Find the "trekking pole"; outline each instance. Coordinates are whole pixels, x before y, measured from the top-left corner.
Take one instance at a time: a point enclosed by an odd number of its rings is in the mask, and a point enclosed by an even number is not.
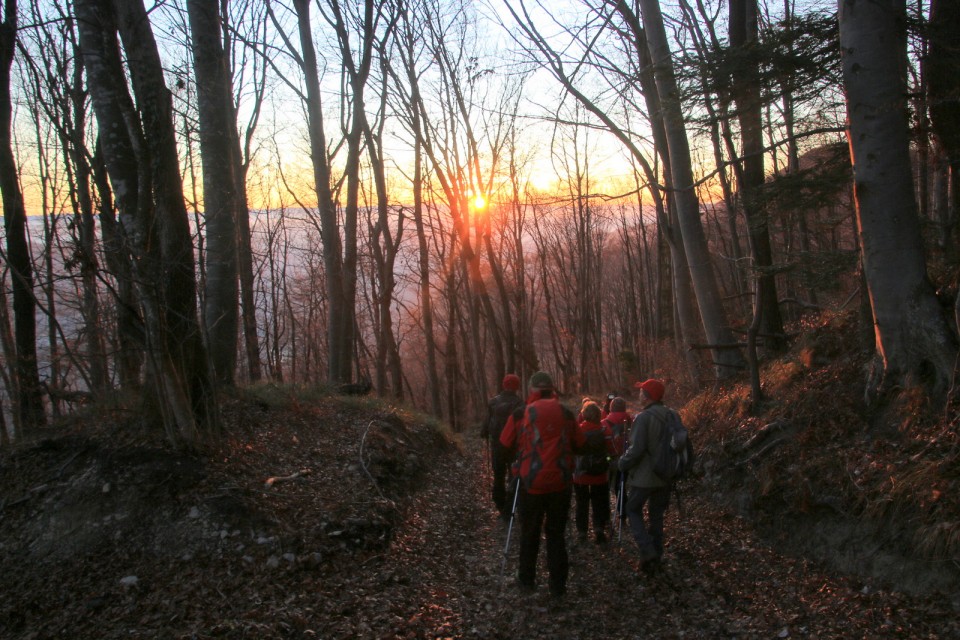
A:
[[[618,533],[617,537],[618,545],[621,544],[622,538],[622,531],[625,509],[625,472],[620,471],[620,479],[617,504],[618,524]]]
[[[502,579],[507,561],[511,539],[511,537],[516,511],[519,492],[519,487],[520,479],[518,475],[514,484],[514,497],[512,503],[511,516],[509,522],[505,547],[503,553],[503,559],[500,574],[500,579]]]

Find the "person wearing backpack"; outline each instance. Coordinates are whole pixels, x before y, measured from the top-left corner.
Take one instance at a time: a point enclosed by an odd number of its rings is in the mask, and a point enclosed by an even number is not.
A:
[[[612,412],[611,405],[613,401],[617,396],[614,392],[608,393],[602,407],[601,419],[604,419]]]
[[[667,426],[668,414],[672,411],[662,403],[665,388],[661,380],[649,379],[635,384],[639,391],[639,400],[642,410],[636,417],[631,428],[629,447],[617,464],[621,472],[628,473],[626,483],[628,490],[626,512],[634,539],[639,549],[641,568],[644,572],[654,572],[659,568],[664,550],[664,516],[669,504],[672,482],[663,479],[656,473],[654,468],[662,437]],[[644,506],[647,510],[647,524],[644,519]]]
[[[507,503],[507,471],[511,462],[508,453],[500,443],[500,438],[503,428],[515,410],[523,406],[523,400],[518,393],[521,387],[521,379],[516,374],[508,374],[502,379],[501,392],[488,401],[488,416],[481,429],[481,438],[488,438],[492,471],[492,499],[502,520],[507,521],[510,517],[510,507]]]
[[[612,432],[609,426],[601,423],[601,409],[595,402],[585,404],[581,412],[584,418],[578,428],[585,438],[584,450],[576,459],[576,467],[573,478],[575,501],[575,522],[578,533],[578,539],[581,543],[586,541],[588,536],[589,516],[592,509],[595,540],[596,544],[604,544],[606,540],[606,529],[610,521],[609,481],[610,457],[613,453]]]
[[[612,458],[616,462],[626,451],[629,443],[628,439],[631,423],[633,418],[627,411],[626,400],[618,395],[610,400],[609,411],[601,422],[611,430]],[[621,491],[625,486],[625,474],[618,469],[617,464],[612,464],[610,470],[609,485],[614,495],[618,515],[621,519],[620,527],[626,519],[625,506],[626,495],[621,498]]]
[[[571,499],[571,486],[575,453],[579,453],[586,440],[578,430],[573,413],[559,402],[550,375],[541,371],[531,375],[526,407],[515,411],[502,432],[500,442],[506,448],[517,453],[514,469],[520,480],[519,488],[520,540],[517,582],[521,590],[532,593],[536,584],[536,569],[541,537],[545,532],[550,594],[561,598],[566,592],[569,563],[565,540],[565,534]]]

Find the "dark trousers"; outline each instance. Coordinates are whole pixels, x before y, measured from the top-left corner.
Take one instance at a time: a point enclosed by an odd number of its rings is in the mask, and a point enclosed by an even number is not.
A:
[[[501,515],[509,514],[513,504],[507,504],[507,488],[508,470],[510,463],[507,457],[505,448],[500,444],[498,440],[491,440],[491,460],[493,481],[492,490],[492,499],[497,509]],[[512,492],[510,497],[512,500]]]
[[[615,470],[610,473],[610,488],[613,493],[616,512],[622,520],[626,520],[626,503],[627,497],[626,495],[625,472]],[[621,497],[621,491],[624,494]]]
[[[594,530],[595,534],[603,532],[610,520],[610,505],[609,488],[607,483],[595,485],[575,484],[574,488],[576,500],[575,511],[575,517],[576,527],[579,533],[584,536],[588,533],[589,514],[592,507]]]
[[[565,538],[565,532],[571,499],[571,492],[569,488],[559,492],[540,494],[530,494],[521,488],[519,511],[521,531],[519,554],[518,581],[524,586],[533,586],[536,582],[536,570],[542,530],[546,536],[547,566],[551,593],[558,595],[564,593],[569,569]]]
[[[670,487],[629,487],[626,509],[633,537],[640,550],[641,558],[645,560],[662,557],[663,553],[664,527],[664,515],[669,505]],[[644,508],[647,504],[647,526],[644,520]]]

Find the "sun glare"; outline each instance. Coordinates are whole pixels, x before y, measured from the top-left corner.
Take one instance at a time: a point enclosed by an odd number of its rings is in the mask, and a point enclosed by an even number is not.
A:
[[[473,202],[473,207],[478,210],[482,210],[486,207],[487,203],[486,199],[481,195],[474,195]]]

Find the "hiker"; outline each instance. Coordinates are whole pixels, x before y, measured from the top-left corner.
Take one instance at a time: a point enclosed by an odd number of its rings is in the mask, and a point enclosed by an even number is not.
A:
[[[576,420],[577,424],[581,423],[584,419],[584,408],[589,404],[595,404],[593,400],[589,396],[584,396],[581,401],[581,406],[575,420]]]
[[[626,399],[616,395],[610,402],[610,412],[602,419],[602,424],[608,426],[611,432],[612,456],[614,460],[618,460],[626,451],[629,443],[628,439],[632,417],[627,411]],[[621,526],[626,519],[625,506],[625,496],[621,496],[621,489],[625,487],[624,474],[616,465],[611,465],[609,483],[615,498],[618,514],[621,521],[617,526]]]
[[[565,534],[571,499],[571,483],[574,464],[573,454],[579,452],[586,440],[578,430],[572,412],[559,403],[550,374],[540,371],[531,375],[526,407],[516,410],[501,434],[501,445],[518,453],[514,466],[520,478],[519,488],[520,541],[517,583],[522,591],[531,592],[536,588],[536,569],[542,530],[546,536],[547,563],[550,594],[561,598],[565,593],[569,568]]]
[[[642,410],[636,417],[631,428],[629,447],[618,463],[620,471],[628,473],[626,483],[628,491],[626,511],[634,539],[639,548],[641,568],[644,572],[655,572],[660,566],[664,548],[664,515],[668,507],[671,489],[671,484],[657,477],[653,467],[662,429],[666,427],[667,414],[670,410],[662,402],[665,388],[661,380],[649,379],[634,385],[639,391],[639,400]],[[646,504],[648,524],[644,520],[644,508]]]
[[[605,419],[612,411],[611,406],[613,400],[617,397],[615,393],[612,392],[607,395],[602,407],[601,419]]]
[[[488,443],[492,473],[492,498],[502,521],[508,521],[510,517],[510,506],[507,499],[507,471],[511,462],[508,453],[500,443],[500,437],[504,426],[514,411],[524,405],[523,400],[518,393],[521,387],[521,379],[516,375],[511,373],[504,377],[501,384],[501,392],[488,401],[488,416],[481,429],[481,437],[488,439]]]
[[[592,510],[595,543],[599,545],[607,543],[606,529],[610,521],[609,477],[610,465],[609,460],[614,451],[612,439],[613,435],[609,425],[601,424],[601,408],[592,402],[583,406],[582,412],[584,419],[577,427],[586,439],[582,454],[576,458],[576,469],[573,476],[575,500],[575,523],[578,533],[578,542],[583,543],[588,539],[589,517]]]

